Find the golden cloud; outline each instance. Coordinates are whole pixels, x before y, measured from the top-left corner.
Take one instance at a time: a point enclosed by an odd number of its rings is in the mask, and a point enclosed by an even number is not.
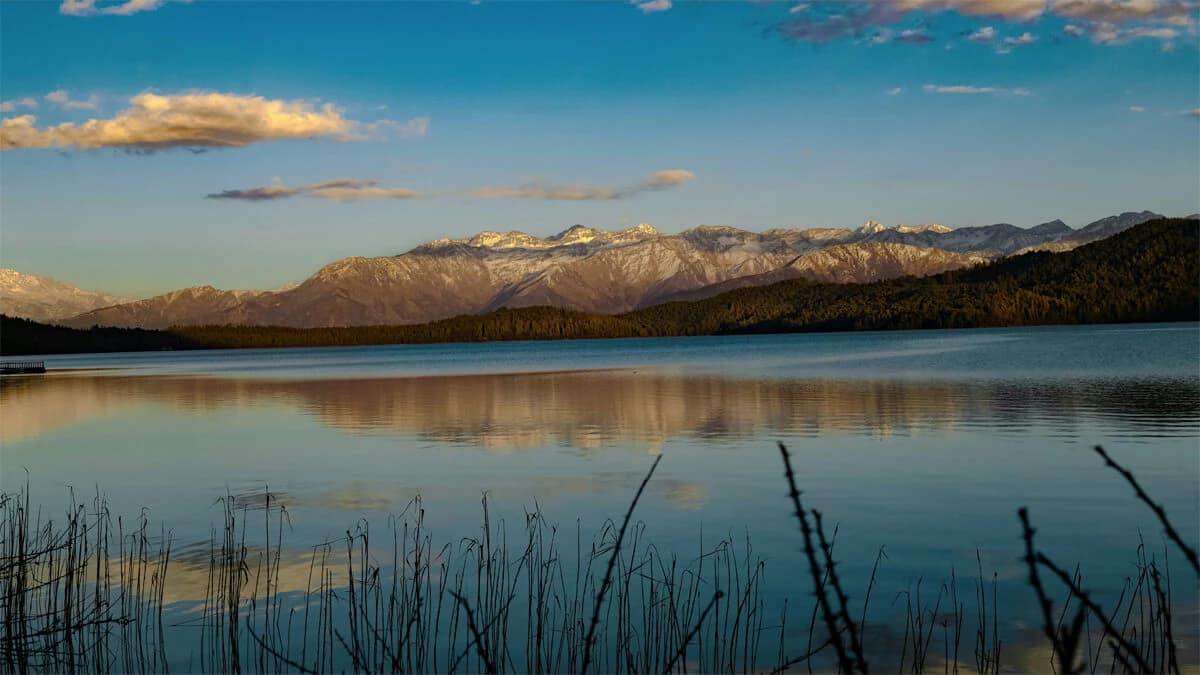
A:
[[[207,195],[208,199],[228,199],[248,201],[272,201],[300,196],[304,196],[342,202],[355,201],[370,199],[408,199],[423,196],[419,192],[405,188],[380,186],[377,182],[351,179],[339,179],[290,188],[277,181],[268,186],[237,190],[228,190]]]
[[[685,184],[691,181],[695,178],[695,174],[691,171],[682,169],[674,169],[655,172],[652,176],[648,184],[654,186],[662,188],[677,186]]]
[[[1056,0],[1051,8],[1054,13],[1063,16],[1098,22],[1121,23],[1135,21],[1160,20],[1189,23],[1192,15],[1200,8],[1200,4],[1192,0]]]
[[[990,16],[1008,19],[1023,20],[1035,18],[1041,15],[1045,8],[1045,0],[893,0],[892,4],[900,11],[922,10],[927,11],[955,11],[965,15]]]
[[[671,169],[656,172],[638,184],[623,188],[571,184],[547,186],[535,183],[517,187],[503,187],[489,186],[477,189],[471,194],[478,198],[512,198],[575,201],[604,200],[613,200],[626,198],[643,192],[662,190],[683,185],[693,180],[696,176],[692,171],[681,169]]]
[[[148,152],[180,147],[203,148],[239,147],[272,140],[327,138],[343,141],[362,139],[362,131],[372,132],[386,127],[383,120],[367,124],[345,118],[340,109],[329,103],[318,105],[300,100],[280,100],[254,96],[212,92],[175,95],[162,95],[146,92],[130,98],[130,107],[113,117],[37,128],[35,116],[29,114],[3,120],[0,124],[0,150],[59,147],[89,150],[111,148]],[[423,119],[391,124],[407,130],[406,135],[425,135],[429,120]]]

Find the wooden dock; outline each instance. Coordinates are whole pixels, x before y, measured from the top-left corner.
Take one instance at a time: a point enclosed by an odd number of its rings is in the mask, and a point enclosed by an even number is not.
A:
[[[0,375],[35,374],[46,373],[45,361],[0,361]]]

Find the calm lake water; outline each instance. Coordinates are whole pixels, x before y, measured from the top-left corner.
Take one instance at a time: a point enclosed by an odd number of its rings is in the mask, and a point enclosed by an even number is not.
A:
[[[1162,530],[1124,482],[1090,450],[1098,443],[1131,469],[1193,543],[1200,528],[1200,331],[1195,323],[1015,329],[94,355],[47,357],[48,375],[0,379],[0,487],[12,492],[27,483],[46,512],[65,510],[70,485],[79,493],[105,492],[115,513],[136,515],[142,507],[171,531],[177,548],[206,547],[223,495],[273,492],[288,510],[284,547],[300,551],[340,535],[361,519],[382,523],[420,493],[435,540],[450,542],[479,531],[481,493],[487,491],[494,516],[515,521],[536,504],[550,521],[595,533],[606,518],[619,518],[655,456],[664,458],[637,511],[649,540],[668,550],[696,552],[701,537],[750,536],[756,553],[766,558],[770,596],[803,605],[810,597],[775,442],[790,446],[806,502],[839,526],[837,549],[843,575],[860,596],[880,547],[885,545],[872,616],[904,616],[895,595],[924,579],[928,589],[950,576],[975,576],[979,552],[986,575],[999,574],[1003,631],[1014,645],[1037,634],[1022,564],[1017,507],[1029,506],[1044,548],[1065,564],[1077,563],[1098,598],[1115,593],[1132,573],[1139,536],[1162,557]],[[1176,603],[1194,632],[1196,585],[1180,563]]]

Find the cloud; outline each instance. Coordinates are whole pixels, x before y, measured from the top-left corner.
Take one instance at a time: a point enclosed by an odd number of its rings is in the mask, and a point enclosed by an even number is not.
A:
[[[885,90],[884,93],[888,96],[897,96],[903,93],[904,89],[901,87],[897,87]]]
[[[239,147],[272,140],[326,138],[342,141],[363,139],[363,133],[394,127],[410,130],[413,135],[424,135],[429,121],[422,118],[404,123],[378,121],[367,124],[345,118],[340,109],[329,103],[319,105],[300,100],[267,99],[263,97],[222,93],[192,93],[177,95],[162,95],[146,92],[130,98],[130,107],[113,117],[37,128],[35,116],[27,115],[5,119],[0,124],[0,150],[32,148],[121,149],[138,152],[151,152],[174,148],[218,148]]]
[[[428,133],[431,120],[427,117],[420,117],[402,122],[390,120],[381,120],[364,124],[363,127],[369,132],[376,132],[390,130],[398,137],[425,137]]]
[[[639,10],[646,14],[666,11],[672,8],[673,5],[671,0],[650,0],[642,2],[634,0],[632,4],[636,4]]]
[[[1024,21],[1040,16],[1045,11],[1045,0],[876,0],[872,1],[848,0],[826,0],[822,2],[810,2],[792,8],[789,19],[776,25],[775,29],[789,39],[819,43],[850,38],[863,40],[875,29],[896,24],[913,14],[931,14],[943,12],[953,12],[961,15]],[[926,28],[909,29],[909,39],[899,41],[911,44],[925,44],[931,41]]]
[[[38,104],[37,100],[32,97],[26,97],[24,98],[0,102],[0,112],[13,112],[19,107],[33,109],[37,108]]]
[[[1049,10],[1058,15],[1085,24],[1071,23],[1064,27],[1064,33],[1078,37],[1090,33],[1094,42],[1103,45],[1120,45],[1139,39],[1156,39],[1163,42],[1163,52],[1174,51],[1174,40],[1182,36],[1181,29],[1186,28],[1191,36],[1196,34],[1195,14],[1200,8],[1200,0],[1054,0]]]
[[[933,38],[927,33],[925,29],[910,29],[902,31],[896,36],[895,41],[907,44],[926,44],[933,41]]]
[[[535,183],[517,187],[503,187],[487,186],[473,192],[473,196],[480,198],[509,198],[576,201],[613,200],[626,198],[645,192],[663,190],[683,185],[696,178],[693,172],[681,169],[657,171],[640,183],[626,188],[616,188],[600,186],[572,185],[547,186]]]
[[[1053,0],[1050,8],[1053,13],[1061,16],[1095,22],[1122,23],[1156,20],[1189,23],[1191,15],[1200,7],[1200,3],[1193,0]]]
[[[660,189],[682,185],[692,181],[695,177],[694,173],[688,170],[678,169],[672,169],[655,172],[646,185],[651,189]]]
[[[970,16],[987,16],[1011,20],[1028,20],[1040,16],[1045,8],[1045,0],[884,0],[905,11],[921,10],[930,12],[951,11]]]
[[[1127,28],[1119,27],[1111,23],[1104,22],[1095,25],[1092,35],[1095,42],[1103,45],[1122,44],[1139,38],[1148,38],[1171,41],[1181,35],[1177,29],[1164,26],[1138,26]]]
[[[1181,115],[1196,118],[1200,118],[1200,107],[1195,109],[1189,110],[1181,112]]]
[[[1191,35],[1196,33],[1195,13],[1200,7],[1200,0],[824,0],[799,4],[790,9],[788,18],[776,24],[773,28],[787,39],[817,43],[848,39],[877,44],[892,41],[893,28],[902,21],[916,17],[922,22],[920,27],[901,32],[909,38],[894,41],[925,45],[929,33],[929,23],[935,15],[949,13],[967,17],[984,17],[1011,22],[1031,22],[1043,16],[1055,16],[1070,21],[1064,31],[1070,35],[1081,36],[1088,26],[1108,25],[1114,37],[1096,40],[1102,44],[1115,44],[1138,37],[1152,37],[1169,41],[1177,36],[1179,28],[1188,28]],[[964,34],[967,39],[979,43],[992,43],[998,39],[995,28],[988,26]],[[1001,52],[1030,42],[1018,42],[1001,46]]]
[[[984,44],[993,42],[997,36],[995,29],[990,26],[986,26],[979,29],[968,35],[967,40],[974,42]]]
[[[923,92],[935,94],[970,95],[1022,96],[1032,96],[1032,91],[1022,88],[1005,88],[986,86],[958,85],[940,85],[926,84],[923,88]]]
[[[127,0],[110,4],[97,5],[97,0],[64,0],[59,7],[60,14],[75,16],[114,15],[125,16],[131,15],[139,12],[156,10],[165,4],[165,0]]]
[[[997,46],[996,53],[1001,54],[1007,54],[1012,52],[1014,48],[1030,45],[1037,41],[1037,38],[1029,32],[1026,32],[1019,36],[1004,38],[1001,44]]]
[[[1134,105],[1136,106],[1130,106],[1129,109],[1132,112],[1137,113],[1141,113],[1146,111],[1146,107]]]
[[[485,186],[475,191],[472,195],[478,198],[510,198],[575,201],[604,200],[620,199],[620,193],[616,189],[592,186],[567,185],[559,186],[543,186],[539,184],[531,184],[520,187],[505,187]]]
[[[94,94],[90,96],[85,100],[72,100],[66,90],[60,89],[46,94],[44,99],[53,104],[60,109],[65,110],[94,110],[98,108],[99,98]]]
[[[271,201],[301,196],[317,198],[341,202],[359,201],[369,199],[408,199],[422,197],[422,193],[406,188],[394,188],[382,187],[375,181],[340,179],[310,184],[289,188],[276,179],[271,185],[247,189],[229,190],[206,195],[206,198],[251,201]]]
[[[1006,46],[1013,47],[1029,45],[1037,41],[1037,38],[1027,31],[1021,35],[1014,37],[1008,37],[1003,40],[1003,42]]]

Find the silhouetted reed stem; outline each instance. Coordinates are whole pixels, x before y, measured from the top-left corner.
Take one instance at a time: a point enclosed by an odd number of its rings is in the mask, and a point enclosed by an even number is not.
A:
[[[804,542],[804,550],[813,584],[817,603],[829,634],[829,638],[836,652],[841,672],[850,673],[854,672],[854,664],[847,654],[837,622],[836,614],[830,605],[825,593],[822,575],[822,567],[818,560],[813,541],[814,535],[801,501],[788,451],[784,443],[777,443],[785,466],[785,475],[789,488],[789,496],[793,503],[795,515],[799,522]],[[828,565],[826,569],[828,574],[832,575],[832,565]]]
[[[622,543],[629,523],[636,506],[663,456],[658,454],[637,491],[624,517],[611,553],[602,582],[597,594],[593,611],[583,647],[583,663],[580,671],[581,675],[586,675],[591,661],[592,647],[595,637],[595,633],[606,594],[611,583],[612,573],[615,564],[619,557]]]
[[[1135,491],[1137,497],[1153,511],[1163,526],[1167,535],[1183,553],[1194,571],[1200,575],[1200,561],[1197,556],[1196,550],[1185,543],[1167,516],[1164,508],[1149,497],[1131,472],[1113,460],[1110,456],[1102,447],[1097,445],[1093,448],[1104,460],[1107,466],[1122,475]]]

